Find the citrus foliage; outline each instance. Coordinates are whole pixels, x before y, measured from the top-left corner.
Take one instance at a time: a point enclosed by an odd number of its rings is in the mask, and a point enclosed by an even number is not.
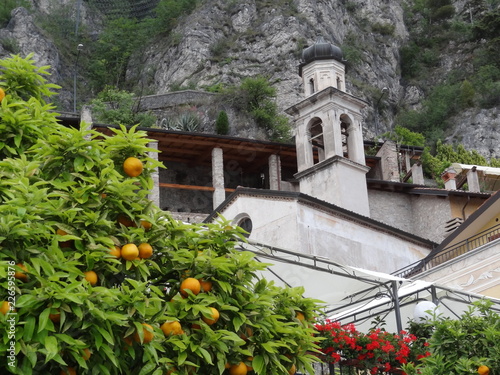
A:
[[[0,373],[29,374],[132,374],[136,375],[193,374],[222,374],[227,368],[242,362],[257,374],[287,374],[291,367],[312,371],[310,363],[316,359],[309,352],[315,350],[313,321],[319,304],[313,300],[302,298],[303,289],[283,289],[255,276],[266,266],[253,259],[253,254],[235,250],[235,243],[242,239],[242,230],[224,223],[191,226],[175,221],[148,200],[148,193],[153,185],[150,175],[161,163],[149,157],[147,134],[135,126],[111,128],[112,134],[105,135],[92,130],[68,128],[58,123],[52,106],[44,101],[50,88],[41,76],[46,70],[34,68],[31,60],[14,57],[0,61],[1,85],[7,94],[1,102],[0,117],[0,301]],[[128,176],[123,169],[123,161],[133,156],[143,163],[142,172],[135,177]],[[181,283],[186,277],[204,281],[198,294],[186,289],[186,298],[179,293]],[[144,251],[143,256],[131,257],[127,244],[133,244]],[[166,322],[178,322],[174,335],[163,327]],[[31,85],[15,86],[29,75]]]
[[[486,373],[485,368],[489,368],[489,374],[494,375],[499,373],[500,365],[500,315],[495,311],[491,309],[492,302],[486,300],[474,304],[456,320],[438,318],[428,324],[433,330],[429,342],[429,349],[432,355],[421,359],[421,363],[417,365],[410,364],[402,367],[408,375],[420,374],[425,375],[450,375]]]

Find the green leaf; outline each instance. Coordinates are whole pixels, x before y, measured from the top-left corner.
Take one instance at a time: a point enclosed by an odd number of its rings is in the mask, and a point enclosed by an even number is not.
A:
[[[26,322],[24,326],[23,339],[25,342],[29,342],[32,339],[36,323],[36,320],[34,316],[31,315],[27,317]]]
[[[265,360],[263,356],[261,355],[257,355],[253,357],[252,366],[254,370],[257,374],[264,373],[265,373]]]
[[[39,333],[44,330],[47,325],[51,323],[52,323],[49,318],[49,315],[51,310],[50,308],[46,308],[39,316],[39,323],[38,330],[37,332]]]
[[[46,362],[47,362],[53,358],[57,355],[58,355],[58,343],[56,337],[52,336],[47,336],[44,341],[44,345],[47,351],[46,358]]]
[[[150,373],[157,365],[155,363],[149,362],[144,365],[139,373],[139,375],[146,375]]]
[[[97,325],[94,325],[94,326],[108,343],[113,345],[114,344],[114,340],[112,335],[107,331],[103,328]]]
[[[209,352],[205,349],[201,347],[199,347],[197,351],[204,358],[207,363],[211,365],[213,364],[211,356]]]
[[[180,367],[186,360],[187,358],[187,352],[185,351],[181,351],[178,355],[177,362]]]

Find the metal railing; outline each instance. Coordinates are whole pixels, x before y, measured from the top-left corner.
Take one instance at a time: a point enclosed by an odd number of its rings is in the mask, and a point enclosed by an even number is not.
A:
[[[431,257],[425,258],[421,260],[392,273],[393,275],[404,278],[410,278],[436,266],[444,263],[490,242],[496,239],[500,238],[500,224],[479,233],[449,247],[445,248]]]

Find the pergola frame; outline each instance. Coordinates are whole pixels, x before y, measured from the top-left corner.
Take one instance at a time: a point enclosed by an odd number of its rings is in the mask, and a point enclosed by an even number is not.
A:
[[[382,317],[388,329],[399,332],[403,329],[403,319],[413,319],[413,308],[420,301],[431,301],[437,305],[440,313],[445,317],[456,319],[476,301],[487,299],[493,302],[492,309],[500,313],[500,300],[458,290],[419,280],[405,279],[391,275],[338,264],[325,258],[278,248],[255,242],[240,242],[236,248],[240,250],[254,252],[257,261],[270,264],[261,276],[290,287],[304,286],[305,290],[304,297],[310,297],[324,302],[323,311],[325,318],[339,321],[343,324],[353,323],[361,330],[367,330],[371,327],[369,321],[377,317]],[[308,275],[311,279],[311,288],[307,288]],[[340,287],[336,292],[332,293],[331,289]]]

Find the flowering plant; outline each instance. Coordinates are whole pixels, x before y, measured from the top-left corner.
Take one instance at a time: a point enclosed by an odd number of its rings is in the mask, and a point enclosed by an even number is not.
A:
[[[331,363],[355,363],[356,367],[367,370],[372,374],[394,370],[409,362],[413,362],[431,354],[426,351],[427,342],[420,345],[417,336],[402,330],[400,334],[393,334],[379,328],[373,328],[366,334],[358,331],[353,324],[342,325],[335,321],[328,320],[315,326],[318,332],[318,337],[322,337],[318,344],[326,362]]]

